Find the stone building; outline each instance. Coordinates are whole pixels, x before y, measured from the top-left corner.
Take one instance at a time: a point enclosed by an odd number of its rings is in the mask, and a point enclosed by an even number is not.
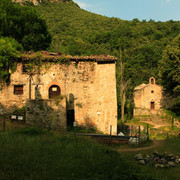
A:
[[[58,127],[66,129],[67,125],[73,126],[72,125],[74,121],[79,125],[94,127],[98,130],[105,133],[109,133],[110,127],[112,124],[113,134],[117,134],[117,107],[116,84],[116,74],[115,65],[117,58],[110,56],[92,56],[80,57],[64,56],[53,53],[42,52],[38,57],[37,53],[27,53],[22,56],[19,61],[15,72],[11,74],[10,81],[10,85],[4,86],[0,94],[0,104],[4,109],[9,110],[13,108],[21,107],[26,105],[27,109],[27,122],[32,123],[52,123],[53,120],[54,125],[58,124]],[[36,61],[33,61],[39,58],[39,65],[34,65]]]
[[[158,115],[160,112],[161,106],[162,92],[162,88],[160,85],[156,84],[155,78],[153,77],[152,76],[149,80],[149,84],[144,84],[144,83],[138,86],[133,90],[135,90],[134,95],[134,101],[135,105],[134,112],[134,116],[147,115]]]

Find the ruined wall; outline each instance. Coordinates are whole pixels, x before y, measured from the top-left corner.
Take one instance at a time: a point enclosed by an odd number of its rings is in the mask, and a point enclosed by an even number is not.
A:
[[[47,100],[37,99],[35,100],[27,100],[26,105],[26,123],[33,125],[36,125],[41,127],[45,127],[49,129],[62,130],[66,130],[66,103],[65,99],[60,102],[57,103],[55,100]]]
[[[75,120],[78,125],[93,126],[99,130],[105,133],[109,133],[110,125],[112,125],[113,129],[113,134],[117,134],[117,109],[116,86],[115,63],[104,63],[102,64],[97,62],[83,61],[79,61],[77,62],[73,61],[69,64],[60,64],[48,63],[43,65],[40,70],[40,74],[34,74],[31,79],[31,95],[32,99],[49,99],[49,90],[52,85],[56,85],[60,87],[61,95],[65,97],[67,105],[67,109],[75,109]],[[12,106],[20,107],[25,105],[26,99],[29,99],[30,88],[29,87],[29,82],[30,76],[26,73],[22,73],[22,64],[18,63],[17,71],[11,75],[11,84],[7,87],[5,87],[0,95],[0,103],[7,108],[12,108]],[[14,85],[19,85],[17,84],[23,85],[24,91],[22,95],[14,95]],[[36,89],[39,89],[37,94]]]
[[[22,73],[22,64],[19,64],[18,63],[16,72],[15,72],[11,75],[10,82],[11,82],[9,86],[5,85],[4,83],[3,88],[0,92],[0,103],[3,108],[9,111],[10,111],[20,107],[24,106],[27,98],[29,98],[28,94],[29,90],[29,75],[24,73]],[[23,85],[23,90],[25,92],[21,95],[15,95],[14,92],[14,86],[16,85]]]

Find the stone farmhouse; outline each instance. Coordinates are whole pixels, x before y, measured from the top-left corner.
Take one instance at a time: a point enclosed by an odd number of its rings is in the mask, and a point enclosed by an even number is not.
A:
[[[104,133],[109,133],[110,126],[112,126],[112,134],[117,134],[117,107],[116,84],[116,72],[115,64],[117,60],[115,57],[109,56],[88,56],[84,57],[72,56],[66,56],[56,53],[41,52],[41,56],[37,53],[27,52],[18,60],[16,72],[11,73],[10,81],[10,85],[5,85],[1,91],[0,96],[0,105],[1,109],[9,110],[26,106],[26,122],[30,124],[39,124],[53,128],[60,129],[66,129],[67,125],[72,126],[74,122],[80,126],[94,127],[98,130]],[[36,63],[37,59],[39,59],[39,64]]]
[[[162,92],[162,88],[160,85],[156,84],[155,78],[153,77],[152,76],[149,80],[149,84],[144,84],[144,83],[138,86],[133,90],[135,90],[134,95],[134,101],[135,105],[134,112],[134,116],[149,115],[147,116],[155,115],[159,115],[161,111],[161,106]]]

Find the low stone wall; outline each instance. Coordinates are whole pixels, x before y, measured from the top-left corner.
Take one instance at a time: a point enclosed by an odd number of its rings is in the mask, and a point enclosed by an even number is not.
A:
[[[66,100],[64,99],[59,102],[55,100],[47,100],[41,99],[37,99],[35,100],[27,100],[26,105],[26,123],[28,124],[35,125],[41,127],[45,127],[49,129],[62,130],[66,130]]]
[[[134,108],[134,117],[137,116],[142,116],[140,115],[147,116],[162,116],[163,114],[163,110],[161,109],[156,110],[152,110],[144,108]]]

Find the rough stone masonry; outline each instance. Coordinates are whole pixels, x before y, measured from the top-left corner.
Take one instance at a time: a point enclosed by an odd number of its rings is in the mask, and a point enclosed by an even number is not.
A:
[[[39,56],[35,53],[28,52],[20,58],[15,72],[11,74],[11,81],[10,85],[4,85],[4,86],[0,94],[0,104],[4,109],[8,110],[26,105],[27,100],[55,100],[55,105],[59,99],[63,99],[63,103],[60,102],[61,108],[58,109],[64,112],[65,116],[60,118],[61,120],[60,126],[66,129],[66,126],[69,122],[70,126],[76,120],[77,125],[97,128],[98,131],[109,134],[110,127],[112,124],[112,134],[117,134],[117,105],[115,64],[117,60],[115,57],[109,56],[91,56],[81,57],[63,56],[56,53],[40,52],[43,53]],[[39,67],[34,66],[29,72],[26,67],[33,62],[37,58],[39,58],[41,62]],[[50,105],[52,109],[54,106],[57,115],[58,108],[54,105]],[[45,105],[53,104],[47,101]],[[29,122],[28,117],[26,122]],[[33,101],[32,103],[37,104]]]

